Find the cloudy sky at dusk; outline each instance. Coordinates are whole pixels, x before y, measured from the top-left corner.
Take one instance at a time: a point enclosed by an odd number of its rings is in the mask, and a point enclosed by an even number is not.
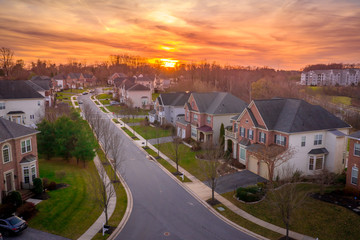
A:
[[[47,0],[0,0],[0,47],[8,47],[15,51],[15,57],[29,61],[39,59],[66,62],[68,58],[85,59],[89,63],[106,60],[110,54],[135,54],[150,58],[167,58],[185,61],[198,61],[203,60],[216,61],[222,64],[264,66],[285,69],[298,69],[308,64],[336,62],[352,63],[359,62],[360,36],[360,0],[340,1],[336,0],[296,1],[265,0],[261,1],[245,0],[230,0],[216,1],[204,0],[190,1],[178,0],[172,1],[148,0],[144,1],[130,0],[63,0],[59,1]]]

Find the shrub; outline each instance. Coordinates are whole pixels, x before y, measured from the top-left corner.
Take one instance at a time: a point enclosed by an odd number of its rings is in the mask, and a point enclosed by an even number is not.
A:
[[[197,142],[197,141],[193,143],[191,150],[193,151],[197,151],[201,150],[201,146],[200,142]]]
[[[53,180],[52,183],[51,181],[48,187],[48,190],[53,191],[51,190],[56,190],[56,184]]]
[[[263,197],[264,193],[261,188],[260,188],[257,186],[251,186],[244,188],[242,187],[238,188],[236,192],[236,197],[241,200],[247,202],[251,202],[258,201]]]
[[[17,191],[13,191],[11,192],[4,198],[3,202],[6,204],[10,204],[16,207],[17,207],[21,206],[23,202],[22,203],[22,198],[20,193]]]
[[[26,202],[26,203],[19,207],[16,211],[16,215],[23,218],[24,220],[28,220],[29,219],[33,216],[35,215],[36,211],[35,204],[34,204],[30,202]]]
[[[42,179],[43,183],[43,188],[46,189],[47,189],[49,182],[50,181],[46,178],[44,178]]]
[[[41,194],[43,191],[43,183],[41,178],[35,178],[33,181],[34,188],[33,190],[35,194]]]
[[[0,205],[0,218],[4,219],[9,217],[15,212],[16,208],[14,205],[15,204],[7,203],[4,202],[4,203]],[[5,201],[5,198],[4,199]]]
[[[346,184],[346,175],[345,173],[341,173],[343,174],[338,174],[340,175],[336,176],[335,181],[336,183],[341,184]]]

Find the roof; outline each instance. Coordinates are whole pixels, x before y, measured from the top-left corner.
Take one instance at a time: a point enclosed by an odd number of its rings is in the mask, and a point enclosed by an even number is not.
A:
[[[69,77],[72,79],[79,79],[81,75],[81,73],[69,73],[68,76]]]
[[[350,126],[320,106],[311,104],[299,99],[271,99],[267,100],[254,100],[254,103],[259,111],[268,129],[273,130],[290,133],[308,131],[343,128],[349,128]]]
[[[32,77],[31,80],[45,80],[50,81],[51,79],[51,78],[47,76],[42,76],[36,75]]]
[[[185,126],[186,126],[191,123],[188,123],[190,122],[184,121],[186,120],[182,117],[180,118],[176,121],[176,122]]]
[[[28,84],[26,82],[28,81],[18,80],[15,81],[11,80],[1,80],[0,83],[0,99],[24,99],[35,98],[39,99],[40,98],[45,98]]]
[[[84,78],[91,78],[95,75],[92,74],[84,73],[82,74]]]
[[[5,119],[0,117],[0,142],[2,142],[11,139],[17,138],[22,136],[26,136],[26,135],[38,133],[39,132],[35,130],[27,127]]]
[[[11,111],[6,114],[24,114],[24,112],[22,111]]]
[[[148,87],[144,86],[141,84],[134,84],[134,85],[128,88],[127,90],[130,91],[150,91],[150,89]]]
[[[166,106],[184,106],[184,105],[188,100],[190,96],[191,93],[181,92],[176,92],[172,93],[161,93],[158,98],[159,99],[159,103]]]
[[[358,132],[355,132],[349,135],[349,138],[355,139],[359,139],[360,141],[360,131],[356,131]]]
[[[149,81],[153,82],[154,80],[154,78],[150,78],[149,76],[138,76],[136,80],[137,81]]]
[[[196,129],[203,132],[212,132],[213,131],[211,127],[205,125],[203,126],[202,126]]]
[[[58,74],[52,78],[55,80],[62,80],[66,79],[66,75],[62,74]]]
[[[204,112],[210,114],[235,114],[240,113],[246,108],[247,104],[242,100],[229,93],[223,92],[212,92],[208,93],[192,93],[197,105],[199,112],[203,113]]]
[[[311,152],[310,150],[308,154],[315,154],[313,155],[320,154],[327,154],[329,153],[327,149],[325,148],[319,148],[315,149],[312,149]]]
[[[25,82],[32,87],[37,91],[43,91],[50,90],[51,82],[52,81],[46,80],[30,80]]]
[[[36,157],[32,154],[31,154],[29,155],[28,155],[22,158],[23,159],[19,162],[22,163],[29,163],[35,161],[36,161]]]
[[[338,130],[330,130],[328,131],[338,137],[342,137],[347,135],[346,134]]]
[[[128,79],[126,79],[126,80],[122,82],[122,86],[126,89],[124,90],[127,90],[136,84],[134,83]]]

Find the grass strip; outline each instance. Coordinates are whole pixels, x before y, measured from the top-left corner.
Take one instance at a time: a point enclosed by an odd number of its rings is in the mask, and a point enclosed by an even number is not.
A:
[[[123,130],[134,140],[139,140],[139,138],[138,138],[130,131],[125,127],[122,127],[122,131]]]
[[[114,120],[112,121],[118,124],[121,123],[115,118],[111,119]]]

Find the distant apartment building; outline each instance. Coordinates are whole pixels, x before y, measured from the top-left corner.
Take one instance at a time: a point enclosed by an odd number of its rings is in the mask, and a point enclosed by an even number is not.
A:
[[[343,86],[358,85],[360,81],[360,69],[333,69],[329,70],[312,70],[305,72],[301,73],[301,80],[300,85],[320,86],[337,86],[335,85]]]
[[[25,81],[18,80],[14,81],[6,80],[0,80],[0,116],[11,121],[34,128],[39,121],[44,117],[45,111],[45,97],[38,92],[30,85]]]

